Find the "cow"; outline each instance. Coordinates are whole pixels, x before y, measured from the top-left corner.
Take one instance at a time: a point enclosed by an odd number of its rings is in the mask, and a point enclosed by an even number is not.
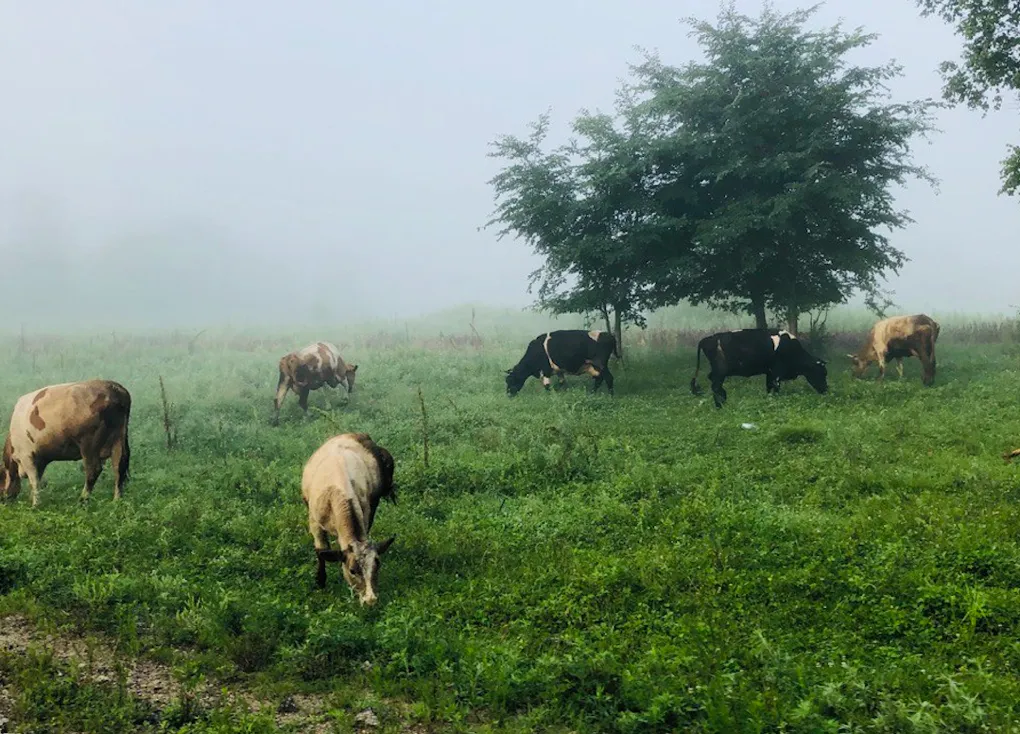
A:
[[[318,342],[302,349],[288,354],[279,360],[279,377],[274,403],[273,424],[278,424],[280,407],[289,389],[298,395],[299,404],[307,417],[309,392],[328,384],[333,389],[343,384],[349,395],[353,391],[358,364],[346,364],[341,357],[337,347],[327,342]]]
[[[84,381],[50,385],[21,396],[15,403],[3,451],[0,472],[0,496],[13,500],[20,492],[22,478],[27,478],[31,487],[31,502],[33,507],[38,506],[38,489],[47,465],[56,461],[82,461],[85,474],[85,482],[81,500],[87,502],[102,471],[105,459],[110,459],[115,472],[114,499],[120,499],[129,474],[130,456],[128,429],[131,407],[131,395],[123,385],[109,380],[93,379]]]
[[[610,355],[618,354],[616,339],[611,333],[599,331],[571,330],[556,330],[539,335],[528,344],[524,355],[513,368],[506,370],[506,390],[509,397],[514,397],[521,389],[529,377],[541,378],[546,391],[550,390],[552,374],[559,377],[559,388],[565,387],[565,374],[577,375],[588,374],[593,378],[592,392],[597,391],[604,380],[610,395],[613,395],[614,380],[608,366]]]
[[[716,407],[720,409],[728,397],[722,383],[729,376],[749,377],[764,374],[766,378],[766,393],[778,392],[782,381],[790,381],[802,375],[820,395],[828,391],[826,361],[811,355],[794,335],[786,331],[771,329],[744,329],[712,334],[701,339],[697,346],[696,370],[690,384],[691,393],[697,395],[702,392],[697,384],[701,356],[703,352],[710,366],[709,378]]]
[[[872,326],[865,343],[856,354],[847,354],[853,364],[852,371],[855,378],[862,377],[872,362],[877,362],[879,369],[878,382],[884,379],[887,362],[896,359],[899,378],[903,377],[903,358],[916,356],[922,364],[922,384],[930,387],[934,382],[936,370],[935,346],[941,326],[932,318],[924,314],[915,315],[890,317],[879,321]]]
[[[377,601],[376,583],[381,557],[394,541],[395,535],[377,544],[368,539],[380,499],[385,498],[396,504],[396,494],[393,481],[394,461],[389,451],[375,443],[366,433],[345,433],[330,438],[315,451],[305,464],[302,476],[302,497],[308,511],[308,528],[313,537],[317,560],[316,584],[320,590],[326,585],[326,562],[340,561],[344,579],[363,605],[372,605]],[[337,550],[330,549],[330,535],[337,537]]]

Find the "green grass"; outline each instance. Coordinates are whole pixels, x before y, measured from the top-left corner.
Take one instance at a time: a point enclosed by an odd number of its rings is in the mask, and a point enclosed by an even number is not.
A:
[[[0,353],[0,404],[41,385],[98,375],[123,382],[132,392],[132,481],[122,502],[112,503],[112,472],[107,467],[87,508],[77,503],[83,476],[77,463],[51,465],[35,512],[23,496],[0,509],[0,610],[18,610],[108,634],[126,656],[144,653],[267,692],[327,691],[351,711],[371,700],[389,726],[404,720],[464,731],[1008,731],[1020,723],[1020,470],[999,457],[1020,443],[1020,351],[1012,342],[969,345],[963,318],[957,340],[944,321],[936,387],[921,387],[918,362],[907,360],[904,381],[852,380],[837,353],[830,360],[831,394],[819,397],[801,380],[785,385],[779,398],[766,398],[763,378],[728,380],[729,403],[722,411],[688,392],[694,349],[637,347],[615,371],[618,395],[587,395],[585,378],[572,378],[569,390],[547,394],[532,380],[515,400],[506,399],[502,373],[520,357],[533,325],[479,330],[490,342],[484,349],[422,349],[396,342],[373,347],[371,332],[357,336],[343,354],[359,364],[356,393],[314,392],[309,404],[328,411],[305,421],[289,395],[276,429],[269,422],[277,359],[303,337],[224,340],[206,334],[189,355],[186,338],[103,337],[30,341],[22,354],[15,336]],[[314,590],[314,559],[298,485],[303,462],[330,434],[366,430],[396,457],[400,504],[381,506],[373,536],[399,536],[381,564],[378,607],[361,609],[333,567],[326,591]],[[99,705],[117,692],[39,691],[23,677],[22,717],[33,722],[32,697],[65,702],[68,732],[103,713],[138,726],[147,714],[131,703]],[[164,447],[158,376],[164,375],[180,437],[173,452]],[[423,464],[420,384],[428,411],[429,466]],[[12,676],[30,663],[7,663]]]

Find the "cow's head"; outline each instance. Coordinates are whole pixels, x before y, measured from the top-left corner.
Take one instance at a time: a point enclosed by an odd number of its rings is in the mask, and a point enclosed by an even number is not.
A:
[[[518,366],[511,369],[506,370],[506,390],[509,397],[514,397],[522,388],[527,379],[528,375],[521,371]]]
[[[356,372],[358,368],[358,364],[353,364],[351,365],[346,365],[345,371],[343,372],[342,379],[346,382],[348,394],[353,392],[355,380]]]
[[[860,378],[867,369],[871,361],[854,354],[849,354],[845,355],[851,360],[852,367],[851,368],[852,373],[855,378]]]
[[[10,435],[8,435],[5,442],[0,463],[0,499],[13,499],[17,497],[21,488],[19,467],[13,456],[13,448]]]
[[[805,360],[802,366],[801,372],[807,381],[818,393],[823,394],[828,391],[826,361],[813,357],[805,352]]]
[[[344,578],[353,591],[358,595],[361,604],[371,606],[377,602],[376,585],[382,556],[395,540],[395,535],[379,543],[356,540],[346,549],[341,552],[341,567]]]

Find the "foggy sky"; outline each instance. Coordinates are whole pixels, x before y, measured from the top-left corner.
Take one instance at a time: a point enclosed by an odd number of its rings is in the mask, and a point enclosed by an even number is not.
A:
[[[0,248],[17,247],[34,225],[78,254],[101,253],[90,266],[101,273],[115,252],[135,253],[136,289],[151,291],[139,250],[176,247],[172,232],[204,232],[234,253],[210,266],[216,277],[248,281],[257,292],[234,309],[271,308],[284,315],[290,303],[331,318],[403,317],[467,302],[514,306],[528,305],[527,275],[539,263],[526,245],[477,231],[494,209],[489,180],[499,163],[486,157],[488,143],[502,133],[521,134],[548,107],[561,134],[581,107],[610,111],[618,82],[641,57],[634,46],[658,50],[667,63],[680,64],[700,54],[679,18],[690,14],[714,21],[720,5],[706,0],[624,2],[620,0],[529,0],[497,5],[468,0],[280,3],[263,0],[176,0],[172,2],[97,0],[10,0],[0,5]],[[1020,142],[1016,101],[986,118],[965,108],[940,112],[941,135],[915,146],[915,161],[929,166],[942,183],[938,195],[922,182],[913,183],[898,197],[917,222],[891,240],[912,259],[890,284],[904,309],[999,311],[1018,303],[1020,200],[996,196],[1006,142]],[[959,56],[960,42],[942,20],[921,18],[913,0],[831,1],[814,16],[817,25],[843,20],[881,37],[854,60],[877,65],[895,57],[905,75],[892,86],[898,101],[940,95],[939,61]],[[167,274],[166,296],[216,287],[174,280]],[[7,301],[8,318],[24,319],[33,306]],[[204,250],[201,235],[173,257]],[[737,2],[739,10],[757,16],[760,2]],[[774,6],[784,11],[808,4],[779,0]]]

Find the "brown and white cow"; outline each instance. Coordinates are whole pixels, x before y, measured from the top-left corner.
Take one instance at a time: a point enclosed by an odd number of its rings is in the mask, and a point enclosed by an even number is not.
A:
[[[11,418],[9,432],[4,446],[0,471],[0,496],[12,499],[20,493],[21,478],[27,478],[31,486],[32,506],[38,505],[38,488],[46,468],[51,462],[82,460],[86,478],[81,498],[87,501],[102,471],[105,459],[110,459],[115,471],[114,499],[120,498],[129,473],[130,455],[128,433],[131,405],[131,397],[127,389],[117,382],[96,379],[84,381],[51,385],[23,395],[16,401]]]
[[[337,347],[327,342],[318,342],[302,349],[288,354],[279,360],[279,379],[274,402],[274,424],[278,423],[280,406],[288,391],[292,389],[298,396],[299,404],[307,416],[309,391],[320,389],[324,384],[334,388],[343,384],[349,395],[353,390],[358,364],[347,364],[341,357]]]
[[[330,438],[315,451],[304,466],[302,477],[302,497],[308,509],[308,528],[313,537],[317,558],[317,587],[324,588],[326,581],[326,562],[339,561],[346,581],[359,597],[361,604],[373,605],[377,600],[376,583],[381,557],[394,541],[395,535],[377,544],[368,539],[379,502],[384,496],[396,504],[396,496],[393,482],[394,460],[389,451],[377,444],[366,433],[345,433]],[[330,535],[337,538],[337,550],[330,550]]]
[[[879,369],[879,381],[884,378],[887,361],[894,359],[897,361],[897,369],[900,379],[903,374],[902,358],[916,356],[922,364],[922,383],[930,386],[934,382],[936,370],[935,346],[940,330],[939,324],[929,316],[922,314],[891,317],[875,323],[870,331],[866,342],[856,354],[846,355],[853,361],[853,375],[861,378],[872,362],[877,362]]]

